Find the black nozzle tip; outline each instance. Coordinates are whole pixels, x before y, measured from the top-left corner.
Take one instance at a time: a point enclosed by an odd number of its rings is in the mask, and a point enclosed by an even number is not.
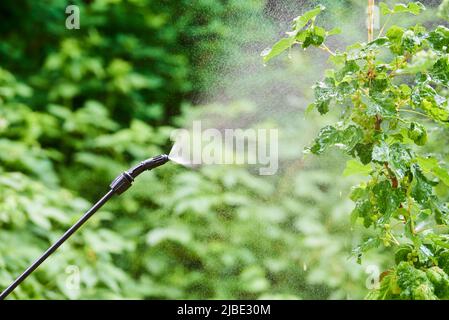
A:
[[[148,162],[149,168],[147,169],[152,169],[156,167],[164,164],[168,162],[169,160],[169,156],[165,154],[164,154],[157,156],[147,160],[144,162]]]
[[[128,174],[133,178],[137,177],[140,174],[145,171],[150,170],[151,170],[164,164],[168,162],[169,158],[167,154],[162,154],[146,160],[142,162],[128,171]]]

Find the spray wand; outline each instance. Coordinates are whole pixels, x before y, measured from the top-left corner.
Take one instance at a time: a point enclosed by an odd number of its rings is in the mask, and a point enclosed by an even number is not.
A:
[[[35,270],[54,252],[73,234],[96,212],[115,194],[120,195],[128,189],[130,188],[135,178],[145,171],[151,170],[164,164],[169,161],[169,157],[164,154],[143,161],[134,167],[120,174],[110,185],[110,190],[93,206],[73,225],[53,244],[31,265],[8,287],[0,294],[0,300],[3,300]]]

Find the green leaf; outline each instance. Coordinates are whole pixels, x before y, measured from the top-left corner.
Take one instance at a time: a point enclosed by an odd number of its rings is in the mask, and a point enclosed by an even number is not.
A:
[[[402,245],[396,250],[395,255],[395,260],[396,264],[398,264],[402,261],[408,261],[409,257],[409,254],[411,254],[413,250],[413,245],[409,244],[405,244],[403,245]]]
[[[372,159],[381,163],[384,163],[389,161],[390,159],[390,149],[387,143],[383,142],[379,145],[374,146],[372,155]]]
[[[370,174],[372,170],[372,169],[371,165],[365,165],[356,160],[350,160],[346,162],[346,167],[343,173],[343,176],[359,175],[363,175],[365,176]]]
[[[437,60],[434,65],[431,71],[431,75],[433,80],[446,86],[449,82],[449,66],[448,57],[446,56]]]
[[[425,52],[421,51],[413,57],[411,63],[407,64],[404,68],[397,70],[396,74],[410,74],[427,73],[434,66],[435,60],[437,56],[435,52],[429,50],[429,51]]]
[[[346,152],[351,152],[354,148],[363,138],[363,131],[358,127],[352,125],[343,130],[339,130],[332,126],[327,126],[322,129],[319,134],[315,141],[314,145],[310,149],[310,151],[315,154],[321,154],[325,151],[330,147],[339,144]]]
[[[314,26],[307,30],[303,34],[303,38],[301,39],[296,39],[302,42],[302,47],[305,49],[311,46],[315,46],[317,47],[324,43],[324,42],[326,38],[326,33],[325,29],[317,26]]]
[[[429,33],[428,41],[432,46],[435,50],[441,51],[448,52],[449,48],[449,29],[444,26],[438,26],[435,30]]]
[[[327,36],[329,36],[341,34],[342,31],[341,28],[335,27],[337,28],[334,28],[326,32]]]
[[[354,149],[354,154],[358,156],[361,162],[365,165],[369,164],[372,160],[372,154],[374,145],[372,144],[357,144]]]
[[[357,144],[363,140],[363,132],[360,128],[355,126],[356,125],[350,125],[350,126],[343,130],[340,135],[338,143],[342,145],[347,152],[351,152]]]
[[[339,144],[347,153],[351,152],[354,148],[363,138],[363,132],[360,128],[353,125],[351,125],[343,130],[339,130],[331,126],[327,126],[322,129],[315,140],[315,144],[311,147],[310,151],[315,154],[320,154],[327,150],[329,147]]]
[[[294,26],[295,31],[299,31],[305,27],[309,22],[311,20],[316,18],[321,12],[325,10],[325,7],[322,5],[320,5],[305,13],[301,16],[296,17],[293,21],[295,22],[295,28]]]
[[[428,279],[425,272],[415,268],[414,266],[407,262],[400,262],[396,269],[397,283],[400,289],[400,299],[405,299],[434,300],[437,299],[433,291],[433,285]]]
[[[398,54],[402,54],[403,53],[402,42],[402,38],[405,31],[404,28],[394,25],[390,27],[386,33],[386,37],[389,39],[390,43],[390,50],[394,53]]]
[[[379,4],[380,10],[382,15],[387,15],[392,13],[392,10],[390,10],[389,6],[385,3],[384,2],[380,2]]]
[[[411,160],[412,159],[411,152],[404,146],[398,143],[394,143],[394,144],[390,146],[385,142],[381,142],[381,143],[373,148],[372,159],[382,164],[387,163],[389,167],[393,172],[398,177],[402,179],[406,174],[409,169]]]
[[[321,115],[326,114],[329,110],[329,106],[332,99],[337,97],[338,94],[335,82],[335,80],[331,78],[327,78],[323,81],[319,82],[313,87],[316,101],[315,104]]]
[[[407,4],[396,4],[391,10],[388,6],[388,5],[383,2],[379,4],[382,15],[394,14],[405,13],[409,13],[415,15],[419,15],[422,11],[426,10],[425,6],[422,3],[418,2],[410,2]]]
[[[327,126],[323,128],[322,128],[317,137],[314,144],[310,149],[312,153],[317,154],[321,154],[327,150],[330,146],[334,145],[338,141],[339,133],[337,129],[335,127],[331,126]]]
[[[310,103],[312,104],[309,104],[305,111],[305,114],[306,116],[310,114],[317,106],[315,103]]]
[[[417,34],[412,30],[408,30],[404,32],[402,39],[402,47],[405,52],[414,53],[416,52],[418,48],[422,45],[422,40],[421,36]]]
[[[379,238],[368,238],[359,246],[353,249],[352,254],[353,255],[357,257],[357,261],[360,265],[361,261],[361,255],[371,249],[379,247],[381,243]]]
[[[445,169],[441,167],[435,167],[432,171],[432,172],[435,176],[436,177],[447,186],[449,186],[449,175],[448,170]]]
[[[389,44],[389,39],[386,37],[380,37],[366,44],[366,48],[372,50],[382,47],[383,47]]]
[[[420,2],[410,2],[407,5],[403,4],[397,4],[394,6],[393,13],[410,13],[414,15],[419,15],[421,12],[422,11],[426,10],[425,6]]]
[[[294,37],[290,37],[288,38],[284,38],[277,42],[272,48],[264,50],[261,54],[263,58],[264,63],[266,63],[272,59],[273,58],[279,55],[291,47],[295,42],[295,38]]]
[[[418,203],[423,204],[429,201],[429,198],[432,196],[434,183],[428,180],[417,165],[413,165],[412,168],[413,175],[414,177],[412,191],[412,196]]]
[[[384,180],[375,185],[372,190],[376,201],[376,204],[382,216],[381,218],[383,223],[387,223],[395,211],[400,208],[401,203],[406,199],[402,190],[398,188],[393,188],[390,181]]]
[[[427,142],[427,132],[425,128],[421,124],[414,122],[412,122],[407,132],[408,133],[408,137],[414,141],[416,145],[421,146],[425,145]]]
[[[440,166],[437,159],[430,157],[426,158],[418,157],[416,160],[419,165],[423,171],[423,172],[427,173],[431,173],[447,186],[449,186],[449,175],[448,170],[445,169]]]
[[[336,71],[335,77],[337,81],[343,81],[343,80],[346,76],[350,76],[354,74],[360,70],[360,68],[356,61],[351,60],[349,61],[345,61],[343,68],[341,68],[337,73]]]
[[[378,115],[385,116],[393,116],[396,114],[396,110],[395,106],[392,102],[385,99],[386,100],[374,99],[373,97],[363,96],[362,101],[367,107],[366,111],[367,115],[374,116]]]
[[[447,99],[439,95],[433,87],[428,83],[430,81],[427,79],[415,87],[413,91],[411,96],[412,106],[416,108],[420,108],[428,115],[433,119],[438,122],[449,122],[449,113],[447,103]],[[421,81],[419,78],[417,81]],[[437,79],[436,82],[440,82]]]

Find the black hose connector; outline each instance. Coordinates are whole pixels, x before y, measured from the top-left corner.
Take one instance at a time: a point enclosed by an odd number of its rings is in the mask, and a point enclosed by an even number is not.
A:
[[[130,188],[135,178],[143,172],[149,170],[151,170],[164,164],[169,161],[168,155],[164,154],[143,161],[137,165],[119,175],[110,185],[111,190],[116,194],[121,194]]]

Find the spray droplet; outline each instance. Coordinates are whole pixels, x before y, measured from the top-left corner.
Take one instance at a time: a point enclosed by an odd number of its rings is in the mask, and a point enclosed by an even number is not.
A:
[[[263,57],[267,56],[271,51],[271,48],[265,48],[261,53],[260,55]]]
[[[303,266],[303,270],[306,271],[307,271],[308,266],[307,265],[304,261]]]

